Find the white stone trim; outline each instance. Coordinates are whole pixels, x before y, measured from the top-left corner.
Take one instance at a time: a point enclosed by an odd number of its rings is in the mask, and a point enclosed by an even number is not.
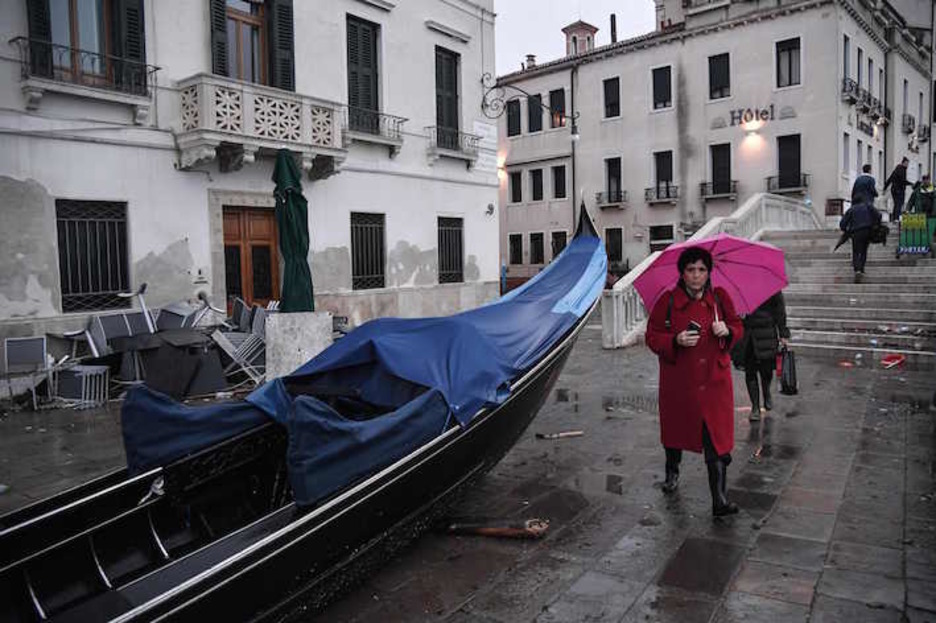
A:
[[[426,19],[424,23],[427,28],[463,43],[469,43],[472,37],[468,34],[430,19]]]

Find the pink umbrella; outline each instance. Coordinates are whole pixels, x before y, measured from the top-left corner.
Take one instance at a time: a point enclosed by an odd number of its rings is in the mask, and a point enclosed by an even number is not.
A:
[[[685,248],[700,247],[709,251],[714,259],[711,276],[712,286],[725,288],[739,314],[749,314],[770,297],[784,288],[788,282],[785,270],[783,250],[769,244],[747,240],[726,234],[719,234],[714,237],[671,245],[635,280],[634,286],[641,296],[648,311],[652,310],[659,297],[675,286],[680,277],[677,265],[679,256]]]

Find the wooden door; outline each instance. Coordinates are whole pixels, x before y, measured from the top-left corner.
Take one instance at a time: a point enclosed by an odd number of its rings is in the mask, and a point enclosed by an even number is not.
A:
[[[273,210],[232,207],[224,207],[223,214],[226,290],[228,305],[233,297],[240,297],[249,305],[256,304],[264,306],[271,300],[279,299],[279,265],[276,223]]]

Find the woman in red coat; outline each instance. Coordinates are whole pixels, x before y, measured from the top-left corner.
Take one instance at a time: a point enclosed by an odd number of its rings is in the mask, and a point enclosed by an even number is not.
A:
[[[666,475],[662,490],[668,493],[677,488],[682,450],[704,452],[713,502],[713,516],[736,514],[739,508],[726,499],[726,471],[734,441],[734,405],[729,348],[743,335],[743,325],[726,290],[712,287],[709,278],[712,267],[712,256],[706,249],[691,247],[682,252],[677,264],[681,279],[674,289],[660,297],[650,315],[646,336],[647,346],[658,355],[660,367],[659,402],[661,440],[666,452]]]

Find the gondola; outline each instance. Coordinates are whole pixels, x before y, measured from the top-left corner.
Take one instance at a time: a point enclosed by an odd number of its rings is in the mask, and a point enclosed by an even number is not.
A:
[[[143,387],[129,393],[121,412],[129,467],[0,518],[0,621],[305,621],[438,521],[462,492],[500,460],[528,426],[548,396],[603,287],[607,267],[604,248],[583,208],[575,237],[555,261],[529,282],[486,306],[444,319],[383,319],[364,324],[292,374],[265,384],[244,400],[193,409]]]

